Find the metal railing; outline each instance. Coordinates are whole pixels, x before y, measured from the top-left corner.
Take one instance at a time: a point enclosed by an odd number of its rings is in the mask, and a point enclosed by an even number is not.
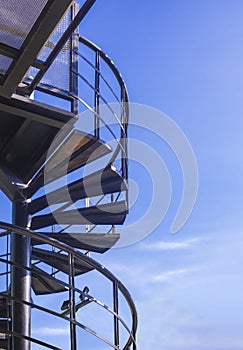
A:
[[[76,105],[75,110],[79,115],[79,119],[82,124],[83,112],[88,112],[89,119],[92,118],[92,126],[87,132],[92,133],[95,138],[100,139],[108,144],[112,144],[112,153],[109,158],[104,159],[106,163],[101,165],[104,167],[109,164],[114,164],[124,181],[128,181],[128,148],[127,133],[129,117],[129,109],[127,88],[121,75],[114,63],[99,47],[84,37],[78,36],[76,48],[72,54],[76,61],[75,65],[72,65],[72,70],[71,75],[73,79],[72,86],[76,86],[72,91],[65,91],[56,87],[40,83],[36,88],[43,93],[52,95],[58,98],[69,100],[72,106]],[[115,202],[121,199],[121,194],[128,204],[128,186],[116,195],[104,195],[99,197],[93,204],[95,206],[104,202]],[[86,231],[93,232],[97,226],[90,226]],[[32,82],[25,79],[26,85]],[[86,131],[84,123],[82,126],[84,130],[81,131]],[[115,229],[111,227],[108,231]],[[89,205],[87,200],[85,205]],[[38,95],[36,97],[38,101]]]
[[[64,277],[63,272],[54,278],[63,288],[65,292],[57,294],[61,297],[62,293],[68,293],[67,305],[63,312],[45,307],[33,301],[29,302],[11,297],[6,291],[1,292],[0,296],[8,299],[9,303],[14,302],[24,304],[32,308],[32,312],[40,312],[43,319],[49,315],[53,316],[57,320],[65,321],[69,326],[70,349],[75,350],[81,348],[81,342],[82,336],[79,340],[78,332],[83,331],[90,334],[109,346],[114,349],[119,350],[137,349],[135,337],[137,326],[137,315],[134,303],[126,287],[108,270],[102,265],[97,262],[86,255],[81,253],[67,245],[56,240],[23,228],[8,223],[0,222],[0,229],[5,231],[0,234],[0,239],[6,239],[12,233],[33,239],[44,245],[47,251],[53,247],[60,249],[67,255],[68,259],[69,273]],[[82,290],[78,285],[81,284],[80,277],[75,276],[75,263],[84,263],[101,276],[112,285],[112,306],[108,306],[86,290]],[[99,309],[104,309],[113,320],[113,337],[104,336],[81,322],[78,316],[78,311],[90,304],[95,305],[97,309],[95,313],[96,316]],[[21,266],[11,261],[11,258],[2,256],[0,259],[1,265],[5,264],[8,267],[6,271],[6,279],[12,266],[16,268],[28,270],[33,274],[33,267],[29,268],[25,266]],[[50,344],[42,339],[38,339],[33,337],[29,337],[30,344],[39,344],[42,348],[55,349],[61,349],[60,346]],[[119,301],[122,297],[130,311],[130,321],[124,320],[119,311]],[[4,333],[12,337],[23,338],[27,338],[19,334],[13,334],[12,330],[6,329],[6,331],[1,330],[0,333]],[[38,272],[39,279],[47,274],[46,269]],[[126,339],[120,336],[121,329],[127,333]],[[77,302],[77,294],[81,301]],[[32,324],[32,330],[36,326]],[[42,297],[34,297],[37,299]]]
[[[71,85],[76,85],[76,92],[63,90],[57,87],[41,83],[37,85],[36,90],[65,100],[78,102],[77,112],[80,116],[82,112],[82,105],[86,110],[90,111],[93,118],[93,133],[96,138],[101,138],[101,128],[106,129],[117,145],[114,150],[111,158],[108,162],[112,163],[120,156],[121,162],[120,171],[124,179],[128,180],[128,158],[127,135],[127,131],[129,119],[129,102],[127,89],[124,81],[119,71],[112,60],[96,45],[84,37],[79,36],[78,41],[80,46],[73,53],[76,57],[77,63],[74,67],[79,67],[83,62],[87,66],[82,68],[82,71],[72,69],[73,77],[77,79],[76,83]],[[112,85],[106,75],[110,71],[118,85],[119,94]],[[113,124],[111,120],[107,123],[106,116],[101,114],[101,107],[106,107],[113,119]],[[94,54],[94,57],[86,57],[82,52],[82,47],[87,48]],[[80,81],[90,89],[86,100],[83,89],[80,85]],[[88,67],[93,70],[93,82],[86,76]],[[115,102],[120,108],[119,113],[113,108]],[[27,85],[31,83],[31,79],[26,78],[25,82]],[[103,65],[103,69],[106,69],[106,73],[102,72],[101,62]],[[119,126],[119,135],[117,128],[114,132],[116,126]],[[110,95],[109,102],[107,95],[110,91]],[[89,103],[92,98],[93,104]],[[105,136],[104,142],[108,141]],[[103,114],[105,109],[103,108]]]

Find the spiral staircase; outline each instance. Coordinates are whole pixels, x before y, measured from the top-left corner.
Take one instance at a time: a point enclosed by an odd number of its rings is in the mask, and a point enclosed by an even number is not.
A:
[[[0,222],[0,349],[22,350],[39,349],[137,349],[136,342],[137,316],[135,305],[125,286],[108,270],[96,261],[98,254],[103,254],[115,245],[119,238],[115,225],[122,225],[128,212],[128,183],[127,131],[129,111],[127,90],[121,75],[109,57],[96,45],[79,35],[79,27],[96,0],[80,1],[79,5],[71,0],[9,0],[3,1],[0,28],[0,188],[12,203],[12,223]]]

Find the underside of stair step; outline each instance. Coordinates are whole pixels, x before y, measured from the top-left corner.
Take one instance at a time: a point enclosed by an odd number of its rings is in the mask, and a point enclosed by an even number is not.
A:
[[[0,350],[7,350],[12,349],[9,346],[10,341],[9,336],[8,336],[4,334],[0,334]],[[3,336],[4,338],[1,337]]]
[[[126,201],[115,202],[106,204],[73,210],[61,211],[55,211],[55,217],[51,214],[41,215],[33,217],[32,220],[31,229],[36,230],[57,224],[64,225],[83,225],[87,224],[108,225],[122,225],[126,217],[127,211],[127,206]]]
[[[72,203],[84,198],[96,196],[111,193],[119,192],[127,189],[127,184],[113,166],[110,165],[104,169],[100,170],[81,179],[73,182],[67,186],[64,186],[58,189],[36,199],[31,202],[29,206],[29,210],[31,215],[32,215],[46,208],[51,204],[64,203],[72,201]]]
[[[1,332],[3,332],[7,330],[10,325],[10,320],[6,318],[2,319],[0,319],[0,330],[0,334],[2,334]]]
[[[47,273],[41,269],[35,266],[32,266],[32,287],[36,295],[45,295],[55,293],[63,292],[68,290],[68,288],[62,285],[58,280]]]
[[[5,98],[0,96],[0,108],[1,112],[0,125],[0,162],[1,166],[0,177],[0,187],[11,201],[16,198],[16,188],[13,184],[19,184],[23,185],[28,183],[41,166],[44,164],[48,150],[54,139],[65,124],[65,131],[63,134],[64,138],[71,130],[75,121],[75,115],[67,111],[57,108],[17,95],[13,95],[11,99]]]
[[[10,301],[5,297],[1,295],[0,298],[0,318],[6,318],[10,316]]]
[[[120,236],[119,234],[103,234],[71,233],[45,233],[41,232],[41,234],[44,234],[51,238],[56,239],[61,242],[69,245],[75,248],[94,252],[101,253],[105,252],[115,245],[115,243],[119,240]],[[32,246],[43,244],[40,241],[32,239]]]
[[[32,181],[29,186],[29,188],[26,192],[30,197],[40,188],[45,184],[52,182],[65,175],[79,168],[84,165],[93,161],[111,152],[111,147],[107,144],[98,139],[91,135],[74,130],[69,136],[61,145],[57,150],[53,150],[53,153],[45,165],[38,173]]]
[[[9,349],[10,343],[10,336],[6,333],[10,330],[11,326],[11,322],[10,319],[4,318],[6,319],[0,319],[0,350],[4,349],[5,350]]]
[[[68,255],[64,255],[64,254],[37,248],[33,248],[32,253],[32,259],[35,260],[39,260],[53,267],[58,270],[68,274],[70,273],[69,263],[69,259]],[[92,270],[92,267],[86,263],[79,260],[74,259],[74,275],[77,276],[88,272]]]

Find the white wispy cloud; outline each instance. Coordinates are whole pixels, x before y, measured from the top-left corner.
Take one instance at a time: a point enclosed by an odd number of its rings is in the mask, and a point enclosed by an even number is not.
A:
[[[33,333],[36,334],[48,336],[49,335],[54,336],[59,335],[57,336],[64,335],[68,335],[69,333],[69,328],[67,327],[63,328],[59,327],[55,328],[49,327],[41,327],[41,328],[34,330]]]
[[[202,240],[201,238],[194,238],[190,239],[182,241],[161,241],[153,243],[143,243],[139,246],[143,249],[150,250],[177,250],[186,249],[190,248]]]
[[[182,275],[184,275],[188,273],[193,271],[192,269],[188,269],[184,268],[185,269],[179,269],[168,271],[163,272],[158,274],[155,274],[152,279],[154,283],[155,282],[166,282]]]

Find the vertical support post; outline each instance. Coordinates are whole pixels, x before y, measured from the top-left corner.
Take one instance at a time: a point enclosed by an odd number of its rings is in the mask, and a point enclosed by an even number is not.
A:
[[[133,330],[132,328],[134,340],[133,345],[133,350],[137,350],[136,341],[136,329],[134,323],[133,324]]]
[[[89,197],[86,197],[85,200],[85,208],[89,208],[90,206],[90,201]],[[90,224],[86,224],[85,227],[85,231],[87,234],[90,233]]]
[[[69,292],[70,312],[70,320],[75,322],[76,320],[75,300],[75,296],[74,283],[75,283],[74,279],[74,257],[73,255],[69,253]],[[75,350],[77,349],[76,332],[76,327],[75,323],[71,322],[70,322],[71,350]]]
[[[90,201],[89,197],[86,197],[85,200],[85,208],[91,207],[90,206]],[[91,226],[90,224],[86,224],[85,226],[85,230],[86,234],[89,234],[90,232]],[[89,258],[90,256],[90,251],[87,251],[86,254]]]
[[[77,76],[78,70],[78,53],[77,55],[78,47],[78,42],[79,44],[78,37],[79,33],[78,30],[78,26],[72,34],[70,41],[70,91],[74,96],[78,96],[78,74]],[[71,7],[71,20],[72,22],[78,12],[79,8],[78,4],[75,1],[74,3]],[[73,99],[71,103],[71,112],[75,114],[76,115],[78,115],[78,100]]]
[[[123,149],[122,148],[121,155],[121,159],[122,165],[121,163],[122,173],[122,177],[127,180],[128,175],[127,172],[127,142],[126,127],[127,129],[126,122],[126,117],[125,107],[126,109],[125,102],[125,91],[123,85],[121,88],[121,126],[122,124],[121,133],[121,141]]]
[[[11,296],[21,301],[31,302],[31,272],[13,265],[12,267],[11,280]],[[30,338],[31,320],[31,307],[15,300],[13,300],[11,304],[12,328],[13,332]],[[31,241],[30,237],[22,236],[12,233],[11,236],[11,259],[14,264],[30,268],[31,264]],[[16,200],[13,204],[13,224],[26,228],[28,227],[28,204],[22,200]],[[13,336],[12,343],[12,350],[30,350],[30,342],[26,339]]]
[[[9,233],[10,233],[9,231],[6,237],[6,259],[9,263],[9,261],[11,257],[9,255]],[[4,290],[8,291],[9,285],[9,273],[10,273],[9,269],[10,266],[7,262],[6,267],[6,289]]]
[[[10,287],[9,282],[9,278],[11,271],[10,272],[11,266],[9,263],[10,259],[11,261],[10,252],[10,236],[11,232],[8,232],[6,239],[6,259],[8,263],[6,265],[6,291],[8,295],[10,291],[9,290]],[[10,307],[10,298],[9,300],[6,296],[6,301],[7,313],[6,315],[8,320],[10,320],[11,320]],[[11,347],[11,338],[12,337],[8,336],[7,341],[7,345],[10,350]],[[7,330],[10,331],[11,331],[11,323],[8,321],[7,324]]]
[[[114,193],[112,193],[111,196],[111,203],[115,202],[114,201]],[[115,234],[115,226],[113,223],[112,228],[112,234]]]
[[[97,50],[96,52],[95,61],[95,86],[94,105],[94,109],[95,113],[94,118],[94,135],[98,140],[100,137],[100,121],[98,117],[100,112],[99,108],[100,102],[100,54]]]
[[[123,85],[121,88],[121,122],[122,126],[121,131],[121,143],[123,148],[121,151],[121,163],[122,175],[123,179],[128,180],[128,145],[127,134],[127,130],[128,106],[126,105],[125,94],[125,89]],[[126,190],[126,196],[127,206],[129,209],[129,203],[128,190]]]
[[[113,282],[113,311],[118,315],[119,312],[118,307],[118,287],[117,282]],[[114,314],[114,345],[116,345],[119,349],[119,320]]]

